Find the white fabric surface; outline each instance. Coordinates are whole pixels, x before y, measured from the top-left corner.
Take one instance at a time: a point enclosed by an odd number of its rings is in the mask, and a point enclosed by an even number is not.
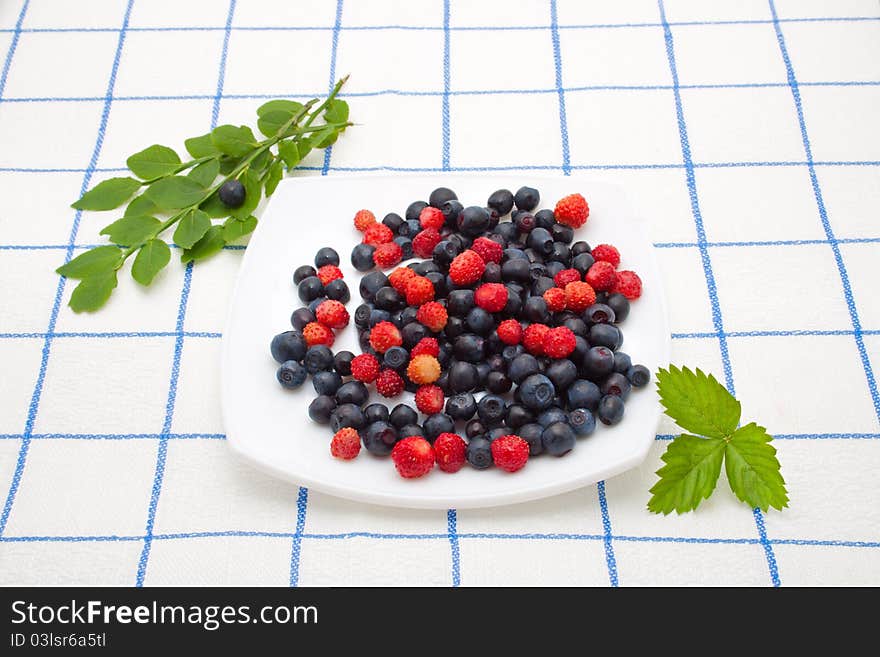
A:
[[[880,4],[876,0],[707,2],[688,0],[605,2],[530,0],[521,2],[202,0],[198,2],[13,0],[0,3],[0,500],[0,584],[598,585],[721,584],[770,585],[880,584],[880,408],[875,377],[880,365],[880,304],[877,299],[880,189]],[[792,500],[788,511],[756,514],[735,501],[724,482],[696,514],[663,518],[645,511],[649,490],[673,425],[665,422],[644,465],[603,484],[537,502],[489,510],[414,511],[373,507],[342,501],[267,478],[233,458],[223,441],[219,410],[218,339],[242,251],[231,250],[195,267],[190,280],[175,262],[146,291],[124,277],[107,308],[93,315],[74,315],[66,305],[72,287],[53,273],[69,248],[96,244],[109,215],[69,210],[82,187],[114,174],[129,154],[155,141],[179,147],[184,137],[205,132],[213,122],[250,122],[260,98],[323,95],[333,75],[353,74],[346,90],[357,126],[324,158],[310,158],[303,176],[355,171],[522,169],[524,184],[532,171],[580,171],[625,185],[651,224],[668,293],[674,361],[704,368],[734,386],[745,413],[773,432]]]

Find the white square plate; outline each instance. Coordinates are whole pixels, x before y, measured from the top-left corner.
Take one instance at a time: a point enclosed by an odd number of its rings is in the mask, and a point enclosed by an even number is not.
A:
[[[340,253],[341,267],[353,296],[348,306],[352,315],[357,304],[359,274],[349,263],[350,250],[360,239],[351,222],[356,211],[366,206],[380,218],[392,211],[402,214],[411,201],[424,198],[440,184],[454,189],[465,205],[480,204],[497,188],[518,189],[523,183],[537,187],[542,195],[541,207],[552,207],[559,198],[577,191],[586,196],[591,208],[590,220],[574,237],[593,244],[614,243],[622,253],[621,268],[637,270],[644,284],[644,296],[634,304],[629,317],[621,326],[625,337],[624,350],[652,371],[669,362],[669,333],[662,289],[652,246],[620,187],[576,177],[537,178],[518,175],[468,176],[450,174],[439,176],[307,177],[284,180],[273,197],[247,249],[235,290],[222,346],[222,393],[224,425],[230,447],[247,460],[270,473],[326,493],[370,503],[420,508],[481,507],[520,502],[553,495],[613,476],[640,463],[654,440],[660,409],[653,385],[633,392],[627,403],[625,420],[614,428],[599,426],[592,436],[579,440],[575,449],[561,459],[544,455],[531,460],[523,470],[510,474],[494,468],[480,472],[467,466],[454,475],[435,470],[423,478],[407,481],[398,475],[389,458],[377,458],[364,451],[350,463],[332,458],[329,452],[330,428],[310,422],[306,409],[315,395],[309,382],[297,391],[282,390],[275,378],[276,365],[268,352],[272,336],[290,328],[289,316],[300,304],[291,276],[297,265],[312,264],[315,252],[322,246],[332,246]],[[338,332],[334,348],[360,353],[354,325]],[[412,395],[385,401],[373,393],[371,401],[412,403]]]

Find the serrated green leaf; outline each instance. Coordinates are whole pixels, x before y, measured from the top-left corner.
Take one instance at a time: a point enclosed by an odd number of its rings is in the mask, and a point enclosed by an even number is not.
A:
[[[140,248],[134,261],[132,266],[131,273],[132,277],[139,283],[145,286],[150,285],[157,273],[168,264],[171,254],[169,246],[162,239],[154,239],[149,241]]]
[[[249,127],[245,126],[221,125],[214,129],[211,134],[211,138],[214,145],[218,150],[226,154],[236,157],[240,157],[250,152],[256,146],[256,139]]]
[[[765,511],[770,507],[780,510],[788,506],[789,499],[776,454],[776,449],[769,444],[772,439],[764,427],[751,423],[738,429],[733,434],[725,447],[725,468],[730,488],[741,501]]]
[[[272,195],[283,177],[283,166],[281,160],[276,160],[270,168],[265,183],[265,195],[267,198]]]
[[[675,511],[680,514],[695,509],[703,499],[708,498],[714,489],[719,476],[725,451],[725,441],[721,438],[704,438],[683,434],[672,441],[661,458],[666,464],[655,473],[661,478],[651,489],[652,496],[648,504],[650,512],[666,514]]]
[[[144,180],[151,180],[174,173],[181,161],[176,152],[171,148],[157,144],[149,147],[129,157],[126,162],[128,167],[135,175]]]
[[[219,154],[220,152],[213,143],[210,133],[197,137],[188,139],[184,142],[187,152],[194,158],[200,158]]]
[[[97,310],[106,303],[117,284],[117,277],[115,269],[91,276],[82,280],[73,291],[68,305],[76,312],[89,312]]]
[[[214,182],[219,174],[220,166],[217,159],[212,159],[195,166],[186,176],[194,180],[202,186],[206,188],[210,187]]]
[[[172,238],[176,244],[184,248],[192,248],[207,232],[211,227],[211,221],[209,215],[203,211],[197,209],[186,214],[178,223]]]
[[[686,367],[680,369],[671,364],[668,370],[660,369],[657,374],[657,387],[661,403],[666,408],[666,414],[684,429],[693,433],[713,437],[727,437],[735,431],[740,419],[741,409],[740,403],[711,375],[707,375],[697,368],[695,373]]]
[[[336,98],[329,102],[324,113],[325,120],[329,123],[344,123],[348,121],[349,115],[349,107],[346,101]]]
[[[291,140],[278,143],[278,151],[279,155],[284,162],[288,169],[293,169],[300,163],[301,157],[296,142]]]
[[[111,245],[103,245],[86,251],[58,268],[56,272],[68,278],[79,279],[96,276],[116,269],[122,261],[122,252],[118,247]]]
[[[224,218],[230,216],[230,210],[219,198],[218,192],[214,192],[211,196],[199,205],[199,209],[206,213],[211,218]]]
[[[123,216],[149,216],[162,211],[149,197],[142,194],[129,201]]]
[[[206,195],[206,189],[196,181],[186,176],[173,176],[161,179],[152,184],[145,193],[156,205],[165,210],[170,210],[184,208],[197,203]]]
[[[220,251],[225,244],[223,237],[223,227],[219,226],[212,226],[202,238],[190,249],[184,250],[180,260],[185,264],[191,261],[204,259]]]
[[[252,232],[256,227],[258,222],[257,218],[252,215],[243,220],[240,220],[235,218],[231,218],[226,221],[223,226],[223,238],[226,243],[232,242]]]
[[[132,196],[141,186],[141,181],[128,177],[116,177],[103,181],[87,192],[71,206],[75,209],[81,210],[100,211],[114,209],[120,206]]]
[[[151,216],[137,215],[131,215],[122,218],[112,223],[101,230],[100,235],[107,235],[112,242],[126,246],[140,243],[154,235],[161,224],[159,220]]]
[[[228,215],[241,219],[245,219],[252,214],[259,204],[262,193],[262,186],[259,175],[250,170],[246,170],[240,178],[245,188],[245,199],[243,204],[237,208],[228,208]]]

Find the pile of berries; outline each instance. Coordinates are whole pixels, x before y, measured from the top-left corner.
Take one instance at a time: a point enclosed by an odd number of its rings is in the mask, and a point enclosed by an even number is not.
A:
[[[391,212],[379,223],[369,209],[356,212],[354,226],[364,237],[351,253],[352,266],[365,273],[358,286],[362,301],[353,316],[362,354],[331,350],[337,330],[345,329],[351,319],[344,305],[351,299],[335,250],[325,247],[316,254],[315,265],[297,267],[293,278],[304,306],[292,312],[293,329],[273,338],[270,352],[280,364],[276,377],[285,388],[298,388],[311,375],[317,396],[308,409],[312,420],[332,428],[331,454],[342,459],[356,458],[362,446],[377,457],[390,455],[400,475],[408,479],[425,475],[436,465],[445,472],[456,472],[466,463],[479,470],[495,466],[510,472],[523,468],[529,457],[545,452],[560,457],[575,447],[578,438],[592,434],[598,421],[609,426],[621,422],[631,388],[646,386],[651,373],[620,350],[624,338],[619,326],[629,314],[630,302],[640,297],[643,283],[635,272],[620,269],[621,255],[613,245],[574,241],[574,230],[586,224],[590,207],[580,193],[564,197],[552,209],[539,209],[539,190],[527,187],[493,192],[485,206],[462,206],[453,190],[441,187],[431,192],[428,202],[413,201],[402,216]],[[369,403],[371,385],[382,398],[393,399],[406,391],[414,393],[414,406]],[[401,261],[419,258],[403,267]]]

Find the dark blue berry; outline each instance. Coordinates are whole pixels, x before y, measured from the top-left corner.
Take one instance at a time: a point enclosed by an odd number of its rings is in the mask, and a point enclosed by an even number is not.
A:
[[[526,353],[521,353],[511,360],[508,369],[508,375],[515,384],[519,385],[528,377],[535,374],[539,371],[539,365],[537,360],[533,355]],[[522,345],[516,345],[518,348]]]
[[[606,395],[600,400],[597,411],[598,418],[604,425],[616,425],[623,419],[625,407],[624,401],[618,395]]]
[[[286,331],[275,336],[272,340],[270,346],[270,351],[273,358],[279,363],[283,363],[287,361],[301,361],[304,357],[306,353],[307,347],[305,340],[301,334],[295,331]]]
[[[570,251],[568,245],[558,240],[554,241],[553,252],[547,256],[547,260],[561,263],[564,267],[569,267],[571,258]]]
[[[600,389],[603,395],[616,395],[621,397],[625,401],[629,396],[631,389],[631,384],[625,375],[617,372],[613,372],[600,384]]]
[[[538,190],[523,185],[516,193],[514,197],[514,201],[517,209],[527,211],[532,211],[538,204],[540,200],[540,195]]]
[[[529,409],[522,405],[517,403],[507,406],[505,414],[505,421],[506,425],[516,430],[520,427],[526,424],[535,422],[535,416]]]
[[[477,412],[481,421],[487,426],[491,426],[500,422],[504,419],[506,412],[505,403],[503,398],[494,394],[487,394],[481,398],[477,405]]]
[[[542,374],[532,374],[522,381],[518,389],[523,404],[528,408],[534,411],[539,411],[547,408],[551,405],[556,394],[555,388],[551,380]]]
[[[388,348],[383,357],[383,365],[388,368],[398,370],[406,366],[409,360],[409,354],[406,349],[399,346]]]
[[[340,279],[335,279],[327,284],[325,287],[325,293],[328,299],[336,300],[346,305],[350,301],[351,295],[348,287],[344,280]]]
[[[548,426],[556,422],[568,422],[568,414],[559,407],[553,406],[542,412],[537,419],[537,423],[546,428]]]
[[[561,456],[569,452],[574,448],[576,441],[576,434],[570,425],[566,422],[555,422],[544,428],[541,439],[544,451],[555,456]]]
[[[467,329],[464,319],[454,316],[448,316],[447,323],[444,332],[447,338],[453,340],[466,333]]]
[[[594,381],[603,379],[614,370],[614,354],[610,349],[604,346],[592,346],[584,357],[582,370],[586,377]]]
[[[446,225],[450,230],[454,229],[457,225],[457,218],[463,209],[463,205],[456,199],[452,199],[443,203],[440,207],[441,213],[443,214]]]
[[[635,365],[627,370],[626,374],[627,378],[634,387],[643,387],[649,383],[651,376],[650,371],[643,365]]]
[[[576,365],[570,359],[559,359],[551,362],[546,369],[544,373],[553,383],[556,390],[561,392],[567,390],[570,385],[577,379],[578,374]]]
[[[458,216],[457,221],[458,228],[465,236],[472,237],[477,237],[489,228],[490,218],[488,211],[484,208],[477,206],[470,206],[464,208]]]
[[[308,348],[304,357],[304,364],[307,370],[311,375],[321,371],[328,371],[334,368],[334,357],[332,351],[325,345],[315,345]]]
[[[414,255],[412,240],[410,237],[402,236],[398,236],[393,239],[393,242],[399,245],[402,251],[402,259],[405,260],[411,259]]]
[[[316,321],[315,314],[309,309],[304,306],[293,311],[291,315],[291,323],[294,328],[300,331],[309,323]]]
[[[340,263],[340,258],[337,251],[330,247],[323,247],[316,252],[315,261],[315,266],[319,268],[328,265],[338,266]]]
[[[395,213],[389,213],[384,216],[382,223],[396,233],[405,220],[399,215]]]
[[[374,263],[373,256],[375,249],[374,245],[366,244],[358,244],[352,249],[351,256],[351,265],[358,271],[364,272],[374,268]]]
[[[622,343],[622,335],[619,329],[613,324],[594,324],[590,329],[588,340],[592,346],[603,346],[615,351]]]
[[[359,430],[365,426],[365,419],[360,406],[349,403],[339,404],[332,414],[330,418],[331,429],[336,432],[343,428],[352,428]]]
[[[491,444],[488,439],[480,436],[474,436],[469,442],[466,451],[466,458],[469,464],[480,471],[488,468],[492,465],[493,461],[491,450]]]
[[[529,444],[529,455],[534,456],[543,453],[542,435],[545,428],[539,424],[532,422],[519,427],[517,434]]]
[[[511,390],[512,386],[512,381],[507,375],[502,372],[494,371],[490,371],[486,378],[486,386],[489,392],[496,394],[502,394]]]
[[[398,429],[398,435],[402,438],[414,436],[421,437],[425,438],[425,434],[423,429],[417,422],[412,424],[408,424],[403,426]]]
[[[518,237],[518,231],[515,224],[512,222],[501,222],[493,229],[494,233],[502,237],[509,242],[516,240]]]
[[[452,392],[457,393],[469,392],[475,389],[479,382],[479,375],[475,366],[471,363],[463,361],[457,361],[449,368],[449,386]]]
[[[411,322],[404,326],[400,331],[403,340],[403,344],[407,349],[411,349],[422,339],[430,335],[429,329],[423,325],[417,322]]]
[[[570,251],[572,254],[571,267],[579,272],[583,276],[595,262],[593,257],[588,253],[584,253],[574,254],[574,247]]]
[[[531,232],[536,226],[536,218],[529,212],[519,212],[514,221],[518,232],[522,234]]]
[[[355,326],[361,329],[365,329],[370,327],[370,318],[373,308],[367,304],[361,304],[356,309],[354,315],[354,320]]]
[[[398,290],[389,285],[376,291],[373,301],[377,308],[391,312],[400,311],[405,307],[406,303],[405,299]]]
[[[531,292],[533,297],[541,297],[549,289],[556,287],[552,278],[545,276],[541,276],[532,282]]]
[[[390,411],[390,422],[396,427],[400,428],[407,425],[417,424],[418,420],[418,413],[414,408],[402,403],[397,405]]]
[[[432,443],[442,433],[451,433],[455,431],[454,422],[452,418],[448,415],[443,413],[437,413],[427,417],[423,423],[424,437]]]
[[[365,419],[368,424],[375,422],[388,422],[390,415],[387,406],[381,403],[374,403],[366,406],[363,409]]]
[[[614,372],[626,374],[632,366],[631,359],[629,355],[623,352],[616,352],[614,355]]]
[[[316,269],[310,265],[302,265],[295,270],[293,276],[293,281],[295,285],[299,285],[302,280],[308,277],[317,275]]]
[[[429,197],[429,205],[436,208],[440,208],[444,203],[450,200],[457,200],[458,198],[455,192],[449,188],[439,187],[432,191]]]
[[[246,197],[246,190],[242,182],[236,179],[232,179],[224,182],[218,191],[218,196],[221,202],[228,208],[237,208],[243,205]]]
[[[442,240],[433,248],[432,259],[437,265],[446,268],[448,268],[453,259],[461,252],[459,246],[454,242],[450,240]]]
[[[577,241],[572,244],[571,248],[573,256],[577,256],[585,253],[590,255],[591,251],[590,245],[584,241]]]
[[[499,216],[503,216],[509,213],[513,207],[514,199],[513,193],[509,190],[505,189],[501,189],[492,193],[487,200],[487,206],[497,212]]]
[[[337,352],[334,356],[334,370],[342,376],[351,376],[351,363],[355,355],[351,351],[344,350]]]
[[[572,317],[568,317],[561,321],[561,325],[564,326],[573,332],[576,336],[587,337],[589,329],[584,321],[580,317],[574,316]]]
[[[576,381],[571,384],[566,392],[566,398],[569,408],[586,408],[590,410],[595,410],[602,395],[597,385],[591,381],[581,379]]]
[[[483,336],[487,336],[494,329],[494,320],[491,314],[479,307],[475,307],[469,311],[465,319],[466,324],[469,329],[478,335]]]
[[[491,428],[487,434],[487,439],[492,442],[503,436],[508,435],[512,435],[513,431],[509,428],[504,426],[498,426],[498,427]]]
[[[594,415],[589,409],[582,408],[572,410],[569,414],[568,422],[578,436],[588,436],[595,430],[596,422]]]
[[[369,423],[364,430],[360,432],[365,449],[372,454],[379,456],[385,456],[389,454],[394,446],[398,439],[398,432],[393,426],[386,422],[380,420]]]
[[[365,301],[372,302],[378,290],[389,285],[388,277],[382,271],[374,271],[367,274],[362,277],[359,286],[359,291],[361,296]]]
[[[454,340],[453,347],[453,354],[457,359],[471,363],[476,363],[482,360],[485,356],[485,339],[479,336],[469,333],[465,333]]]
[[[339,373],[335,371],[319,371],[312,376],[312,381],[315,391],[320,395],[334,395],[338,389],[342,384],[342,379]]]
[[[595,303],[584,311],[583,315],[584,321],[593,324],[613,323],[616,319],[616,315],[613,309],[608,305],[600,303]]]
[[[545,323],[549,322],[550,317],[546,302],[541,296],[532,296],[527,299],[523,305],[522,312],[523,318],[532,323]]]
[[[422,201],[413,201],[407,208],[405,212],[405,218],[407,221],[414,220],[418,221],[421,211],[429,205],[426,202]]]
[[[308,375],[306,369],[298,362],[294,360],[289,360],[281,364],[276,373],[277,379],[284,388],[293,389],[300,387],[305,381]]]
[[[528,283],[531,281],[530,268],[530,263],[527,257],[520,258],[516,257],[503,262],[501,266],[501,277],[504,282],[513,283]]]
[[[465,433],[468,439],[474,438],[476,436],[484,436],[488,431],[487,427],[478,419],[473,419],[466,424]]]
[[[425,276],[433,285],[435,292],[435,297],[440,298],[445,297],[448,293],[449,287],[447,284],[447,278],[442,272],[428,272]]]
[[[548,209],[543,209],[534,213],[536,222],[536,226],[551,231],[556,222],[555,216],[552,210]]]
[[[483,276],[483,281],[491,283],[499,283],[503,281],[502,277],[501,266],[494,262],[488,262],[486,264]]]
[[[538,227],[533,229],[528,235],[526,241],[526,245],[538,253],[546,257],[552,254],[554,241],[551,233],[547,229]]]
[[[339,404],[354,404],[358,406],[363,406],[366,402],[369,396],[369,392],[365,385],[359,381],[350,381],[343,384],[336,392],[336,399]]]
[[[618,323],[623,322],[628,316],[630,308],[630,303],[626,297],[619,293],[614,293],[608,296],[607,305],[613,309],[616,317],[615,320]]]
[[[369,322],[369,327],[371,328],[375,326],[376,324],[387,321],[391,321],[391,314],[389,311],[376,308],[372,308],[370,311]]]
[[[547,275],[549,277],[554,277],[561,271],[566,268],[561,262],[555,261],[549,261],[546,263]]]
[[[324,288],[320,279],[316,276],[308,276],[301,281],[298,285],[298,296],[304,303],[308,303],[324,295]]]
[[[311,419],[320,424],[329,424],[332,412],[337,408],[337,401],[332,397],[324,395],[320,395],[313,400],[309,406],[308,412]]]
[[[569,226],[555,222],[550,230],[555,242],[560,242],[565,244],[567,248],[572,242],[574,235],[574,230]]]
[[[445,409],[446,413],[455,420],[462,421],[468,421],[473,417],[477,410],[477,405],[474,396],[469,393],[461,393],[447,398]]]
[[[317,308],[323,301],[327,300],[326,296],[323,295],[311,301],[307,306],[310,311],[314,313],[316,312]]]

